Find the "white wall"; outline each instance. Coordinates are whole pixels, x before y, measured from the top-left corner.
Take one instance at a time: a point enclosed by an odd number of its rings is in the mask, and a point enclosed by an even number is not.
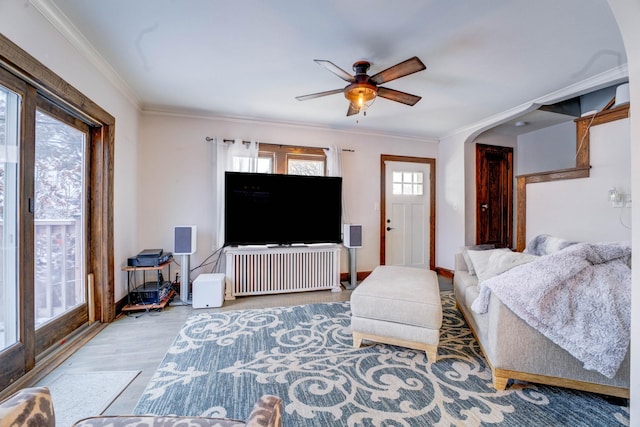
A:
[[[526,238],[528,242],[538,234],[550,234],[573,240],[597,242],[606,241],[631,240],[631,210],[627,208],[613,208],[607,198],[609,188],[616,187],[628,195],[631,191],[630,137],[629,118],[592,127],[590,131],[590,159],[591,169],[589,178],[527,184],[527,211]]]
[[[637,24],[637,19],[640,14],[640,3],[636,0],[608,0],[620,29],[625,45],[628,62],[630,90],[630,101],[631,105],[630,118],[631,131],[630,135],[631,145],[630,152],[632,197],[640,201],[640,111],[632,106],[640,106],[640,30]],[[632,294],[631,349],[631,397],[630,401],[631,419],[630,426],[640,426],[640,357],[637,356],[640,352],[640,269],[634,268],[632,272]],[[632,223],[636,225],[632,232],[632,245],[633,249],[632,262],[637,267],[640,263],[640,210],[636,209],[632,214]]]
[[[518,136],[517,143],[518,159],[516,163],[517,174],[520,175],[538,172],[558,170],[575,167],[576,139],[576,125],[573,121],[569,121]]]
[[[355,152],[343,152],[343,196],[345,204],[345,222],[363,224],[363,248],[357,250],[358,271],[370,271],[379,264],[379,250],[380,154],[438,158],[438,142],[343,132],[321,128],[214,118],[200,118],[148,113],[143,115],[138,169],[139,189],[138,207],[140,247],[160,247],[170,251],[173,246],[173,229],[175,225],[193,224],[198,227],[197,252],[191,257],[191,268],[197,266],[211,253],[214,233],[214,204],[212,184],[212,164],[213,144],[204,140],[206,136],[230,139],[239,138],[277,144],[322,147],[335,145]],[[341,271],[348,272],[347,251],[343,249]],[[195,271],[192,280],[200,273],[211,270]]]
[[[126,276],[120,270],[121,262],[126,263],[126,258],[138,247],[136,230],[137,226],[136,203],[137,180],[136,176],[139,110],[108,80],[54,28],[32,4],[26,1],[10,1],[2,0],[0,4],[0,28],[3,34],[53,71],[116,118],[115,144],[114,197],[114,253],[116,266],[115,277],[115,296],[116,300],[126,296]]]
[[[438,195],[436,220],[436,265],[453,271],[455,254],[459,251],[461,246],[465,244],[465,232],[466,228],[465,217],[466,207],[465,192],[468,188],[465,178],[465,142],[470,135],[465,132],[443,138],[440,143],[437,171],[438,179],[437,191]]]

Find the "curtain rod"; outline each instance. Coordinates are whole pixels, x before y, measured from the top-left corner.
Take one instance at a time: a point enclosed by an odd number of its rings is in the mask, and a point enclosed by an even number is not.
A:
[[[209,142],[215,141],[216,138],[208,136],[206,136],[205,139],[208,143]],[[222,141],[226,143],[234,143],[235,141],[236,140],[228,139],[223,139]],[[351,149],[341,149],[341,151],[346,152],[355,152],[355,150]],[[309,148],[313,148],[322,149],[324,150],[329,148],[323,147],[310,147],[304,146],[302,147]],[[242,143],[245,144],[249,144],[252,142],[243,140]],[[274,145],[278,145],[282,146],[284,144],[271,144]],[[269,144],[270,143],[262,142],[265,144]],[[258,141],[258,144],[262,143]]]

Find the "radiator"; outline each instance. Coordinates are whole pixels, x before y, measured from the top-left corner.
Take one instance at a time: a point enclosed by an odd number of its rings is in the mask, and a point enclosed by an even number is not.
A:
[[[336,244],[295,247],[234,247],[225,249],[226,263],[226,284],[225,299],[230,300],[238,296],[297,292],[326,289],[337,292],[341,291],[339,278],[340,272],[339,260],[340,246]]]

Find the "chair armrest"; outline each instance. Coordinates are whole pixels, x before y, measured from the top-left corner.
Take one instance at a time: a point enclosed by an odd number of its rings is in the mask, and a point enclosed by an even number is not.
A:
[[[44,387],[23,388],[0,403],[0,427],[21,425],[22,426],[55,427],[55,419],[52,399],[48,388]]]
[[[455,271],[463,271],[468,272],[468,267],[462,253],[456,253],[455,256]]]
[[[282,427],[282,408],[283,402],[279,397],[271,395],[263,395],[255,405],[246,422],[246,427]]]

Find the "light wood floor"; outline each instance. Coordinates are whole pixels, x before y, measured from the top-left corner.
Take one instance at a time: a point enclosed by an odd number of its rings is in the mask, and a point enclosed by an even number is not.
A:
[[[131,414],[143,391],[187,318],[195,312],[217,312],[243,309],[276,307],[349,300],[351,291],[342,292],[320,291],[248,297],[240,297],[235,300],[225,301],[223,307],[207,309],[194,309],[189,305],[171,304],[160,312],[147,313],[139,312],[128,315],[121,315],[96,336],[51,373],[40,381],[38,385],[46,386],[48,382],[65,372],[108,371],[140,370],[140,374],[136,378],[111,405],[104,413],[108,415],[118,415]],[[450,280],[440,278],[441,289],[451,289]]]

